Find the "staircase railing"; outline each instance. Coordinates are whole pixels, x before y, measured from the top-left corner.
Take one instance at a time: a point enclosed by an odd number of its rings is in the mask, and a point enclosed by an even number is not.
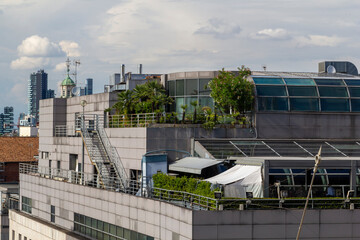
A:
[[[115,147],[112,146],[104,128],[104,118],[101,118],[97,115],[96,114],[97,120],[97,124],[96,128],[100,138],[106,151],[107,152],[111,162],[114,163],[114,167],[116,168],[117,175],[118,174],[124,190],[126,189],[126,179],[128,179],[128,177],[125,170],[120,157]],[[100,122],[99,119],[103,119]]]
[[[106,179],[117,179],[111,183],[103,182],[103,187],[108,186],[112,184],[115,187],[126,191],[126,182],[127,176],[123,166],[120,158],[115,148],[111,144],[104,129],[104,119],[95,114],[91,115],[89,114],[81,115],[81,117],[77,129],[81,129],[81,134],[87,150],[90,159],[96,167],[99,174],[102,179],[102,181],[106,181]],[[96,141],[97,145],[93,143]]]

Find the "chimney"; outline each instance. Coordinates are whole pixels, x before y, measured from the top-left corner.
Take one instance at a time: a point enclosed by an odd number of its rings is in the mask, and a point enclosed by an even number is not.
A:
[[[125,64],[122,64],[121,67],[121,83],[124,83],[125,81]]]
[[[138,69],[139,74],[142,74],[142,64],[139,64]]]

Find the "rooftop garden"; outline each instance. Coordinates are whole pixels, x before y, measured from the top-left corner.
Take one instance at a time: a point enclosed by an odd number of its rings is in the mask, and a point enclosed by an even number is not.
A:
[[[127,90],[118,94],[118,101],[110,108],[105,111],[114,113],[110,115],[109,124],[110,127],[123,127],[146,126],[150,123],[192,124],[200,124],[206,129],[212,129],[221,124],[237,125],[243,127],[252,127],[250,116],[253,109],[254,95],[254,85],[246,79],[251,73],[250,69],[241,66],[238,73],[229,72],[222,69],[217,77],[210,81],[207,88],[211,89],[211,96],[214,101],[214,107],[200,105],[198,101],[192,101],[190,105],[180,105],[181,112],[166,112],[167,108],[174,103],[174,99],[168,96],[164,87],[156,81],[149,81],[143,85],[138,85],[132,90]]]

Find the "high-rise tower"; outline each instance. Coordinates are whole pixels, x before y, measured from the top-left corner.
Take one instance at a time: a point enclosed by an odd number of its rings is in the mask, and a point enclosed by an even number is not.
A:
[[[38,120],[39,100],[44,99],[46,98],[46,94],[48,82],[48,74],[41,69],[42,70],[38,70],[35,74],[35,72],[30,75],[28,91],[28,114],[35,116]]]

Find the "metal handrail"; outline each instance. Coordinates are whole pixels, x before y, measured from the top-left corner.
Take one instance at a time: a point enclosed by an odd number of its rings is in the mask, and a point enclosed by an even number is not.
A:
[[[60,125],[56,125],[55,128],[55,137],[71,137],[76,136],[75,130],[75,126]]]

